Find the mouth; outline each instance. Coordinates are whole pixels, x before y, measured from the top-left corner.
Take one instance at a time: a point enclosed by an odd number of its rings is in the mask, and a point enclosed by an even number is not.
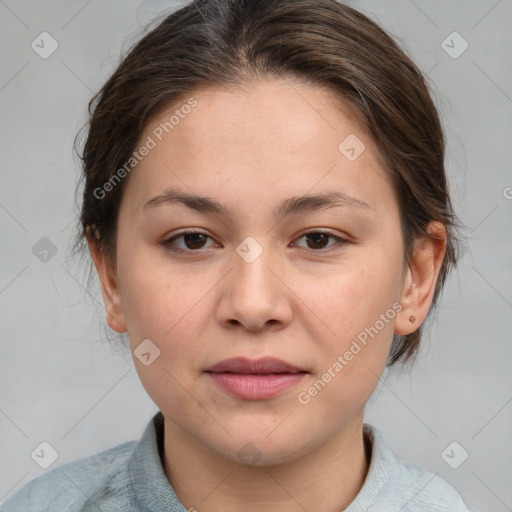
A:
[[[298,384],[309,372],[306,370],[278,359],[269,357],[256,360],[251,360],[247,358],[239,357],[225,360],[218,363],[209,368],[205,372],[221,390],[234,397],[249,400],[261,400],[271,398]]]
[[[305,369],[296,366],[276,358],[271,357],[267,357],[255,360],[243,357],[236,357],[222,361],[205,370],[210,373],[222,373],[245,374],[263,375],[276,374],[285,374],[308,373]]]

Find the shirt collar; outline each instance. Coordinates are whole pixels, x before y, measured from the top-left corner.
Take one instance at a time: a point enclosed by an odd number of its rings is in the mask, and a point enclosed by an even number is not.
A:
[[[130,478],[141,510],[149,512],[187,512],[168,480],[165,474],[162,461],[163,447],[164,419],[163,414],[159,411],[148,424],[129,461],[129,468]],[[375,503],[389,480],[389,474],[396,466],[397,462],[391,451],[385,446],[380,430],[367,423],[363,423],[363,432],[366,441],[371,448],[371,460],[365,481],[359,493],[346,510],[346,512],[354,512],[367,509],[370,504]]]
[[[162,462],[164,421],[163,415],[160,410],[148,424],[140,440],[137,444],[129,462],[129,468],[130,480],[134,488],[137,501],[144,512],[187,512],[168,480],[165,474]]]
[[[385,489],[389,482],[390,474],[396,470],[397,464],[397,460],[389,448],[385,444],[381,432],[375,427],[367,423],[363,423],[363,432],[365,441],[371,448],[371,458],[367,474],[362,487],[356,497],[345,510],[345,512],[368,511],[373,510],[372,505],[379,502],[379,496]],[[388,508],[387,512],[393,512],[400,509]]]

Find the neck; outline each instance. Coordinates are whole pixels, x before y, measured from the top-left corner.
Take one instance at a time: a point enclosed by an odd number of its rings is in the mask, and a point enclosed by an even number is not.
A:
[[[370,454],[366,452],[363,434],[363,412],[350,423],[323,444],[314,448],[306,454],[294,460],[274,465],[249,467],[227,458],[183,432],[165,417],[164,430],[164,470],[179,499],[187,509],[203,512],[212,512],[220,510],[227,512],[241,511],[254,512],[262,510],[284,512],[302,510],[321,510],[325,512],[338,512],[347,508],[360,491],[368,471]]]

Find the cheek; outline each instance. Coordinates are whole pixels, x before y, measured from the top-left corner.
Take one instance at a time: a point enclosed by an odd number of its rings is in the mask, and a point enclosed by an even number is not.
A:
[[[343,327],[343,331],[351,330],[350,325],[354,328],[360,328],[370,321],[375,322],[381,313],[385,313],[400,297],[399,293],[401,272],[399,266],[390,259],[385,259],[380,255],[375,254],[359,258],[346,271],[332,275],[316,284],[317,303],[321,305],[321,310],[326,311],[338,326]]]
[[[206,303],[200,300],[204,293],[204,287],[200,288],[197,283],[190,283],[190,276],[160,269],[155,269],[155,265],[144,264],[134,255],[129,264],[119,267],[121,280],[123,284],[122,298],[129,340],[137,373],[143,386],[148,394],[159,407],[168,407],[167,414],[171,419],[176,410],[190,418],[200,415],[200,411],[195,407],[186,391],[192,386],[194,375],[193,371],[184,371],[185,368],[192,370],[193,362],[197,360],[203,347],[196,342],[202,330],[200,319],[209,317],[203,309]],[[158,356],[147,366],[137,358],[137,347],[148,338],[159,350]]]
[[[334,425],[346,419],[347,411],[356,411],[363,407],[374,390],[385,367],[390,351],[396,315],[396,284],[390,266],[369,265],[364,261],[360,261],[357,266],[341,274],[334,274],[328,279],[323,279],[315,285],[315,296],[310,296],[308,300],[316,302],[314,309],[333,332],[325,336],[314,336],[318,361],[314,378],[308,381],[307,385],[299,390],[302,394],[298,396],[298,402],[302,405],[315,407],[315,415],[319,425]]]
[[[209,273],[201,272],[193,265],[187,270],[170,265],[152,250],[133,251],[129,258],[119,260],[120,281],[122,285],[122,304],[132,351],[143,340],[149,337],[161,350],[161,360],[169,369],[174,369],[184,360],[188,358],[193,360],[202,348],[204,325],[211,317],[211,303],[207,291],[214,286],[220,276],[214,271]]]
[[[149,251],[138,250],[134,247],[126,247],[124,253],[119,252],[119,277],[123,310],[130,339],[135,344],[146,338],[163,341],[166,333],[170,334],[176,329],[175,325],[179,325],[179,319],[183,317],[190,308],[189,290],[185,285],[183,277],[165,268],[153,258],[149,258]]]
[[[394,325],[399,305],[401,282],[401,261],[396,250],[385,251],[376,249],[367,251],[367,255],[356,259],[341,272],[334,273],[308,285],[315,293],[308,296],[308,303],[330,329],[331,334],[322,339],[317,337],[317,344],[323,343],[321,350],[323,369],[329,369],[337,360],[338,356],[344,356],[343,370],[335,373],[344,376],[340,381],[348,378],[345,385],[350,388],[362,380],[374,381],[373,375],[369,374],[369,369],[378,374],[382,371],[388,356],[394,332]]]

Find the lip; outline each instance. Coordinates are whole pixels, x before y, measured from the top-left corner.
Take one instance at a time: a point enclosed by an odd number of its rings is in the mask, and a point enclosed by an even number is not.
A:
[[[265,357],[254,360],[244,357],[234,357],[219,362],[206,370],[207,372],[220,373],[255,374],[284,373],[296,373],[305,372],[306,370],[295,366],[273,357]]]
[[[206,370],[207,374],[215,383],[222,390],[235,397],[250,400],[259,400],[271,398],[299,383],[308,372],[305,370],[275,358],[269,357],[253,360],[243,357],[236,357],[219,362]]]

